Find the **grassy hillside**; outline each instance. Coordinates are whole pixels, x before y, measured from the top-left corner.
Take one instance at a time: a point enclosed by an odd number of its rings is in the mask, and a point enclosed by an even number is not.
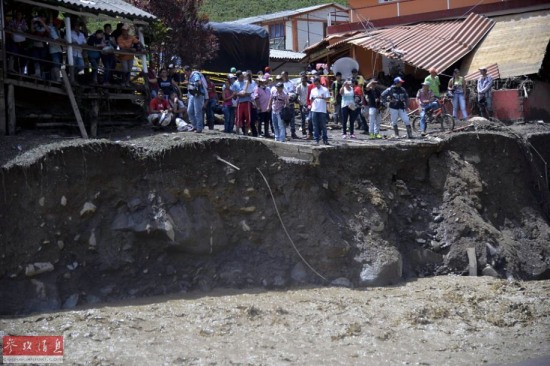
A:
[[[321,4],[334,2],[347,6],[347,0],[324,1],[322,0],[259,0],[204,0],[201,11],[209,15],[210,21],[219,22],[229,21],[252,16],[261,15],[287,10],[291,10]]]

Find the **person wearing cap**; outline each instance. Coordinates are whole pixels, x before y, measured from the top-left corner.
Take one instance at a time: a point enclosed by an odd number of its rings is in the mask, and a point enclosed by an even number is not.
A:
[[[438,75],[437,74],[437,69],[433,68],[429,68],[429,75],[425,78],[424,82],[428,82],[429,84],[429,88],[436,97],[439,98],[440,96],[440,80]]]
[[[60,81],[60,71],[63,59],[63,51],[62,46],[56,43],[50,42],[49,47],[50,58],[52,62],[51,77],[53,81]],[[54,40],[62,40],[61,35],[61,29],[64,24],[60,19],[54,18],[50,26],[50,38]]]
[[[327,104],[330,100],[330,92],[326,87],[322,86],[320,78],[315,78],[313,83],[314,87],[311,91],[309,99],[311,100],[311,104],[312,120],[314,132],[314,138],[318,146],[321,138],[321,132],[324,145],[329,145],[327,131]]]
[[[479,69],[481,76],[478,80],[477,83],[478,101],[480,102],[484,101],[488,112],[491,117],[492,115],[492,94],[493,78],[487,74],[487,70],[486,67],[480,67]]]
[[[418,90],[416,97],[417,103],[420,108],[420,125],[421,135],[424,136],[426,135],[426,112],[431,109],[438,109],[439,105],[434,94],[430,88],[430,83],[426,81],[423,81],[421,89]]]
[[[455,69],[453,73],[453,77],[449,80],[448,87],[449,92],[451,92],[453,96],[453,118],[457,119],[458,113],[458,106],[460,105],[461,112],[462,116],[462,120],[467,120],[468,116],[466,109],[466,102],[465,98],[466,84],[464,77],[460,75],[460,69]]]
[[[270,89],[266,88],[267,80],[262,76],[257,79],[257,84],[253,92],[252,97],[257,107],[258,111],[258,123],[257,130],[258,136],[262,136],[262,125],[264,125],[264,132],[263,136],[266,138],[271,138],[269,131],[270,122],[269,115],[269,103],[271,95]]]
[[[296,88],[294,84],[290,79],[287,71],[282,71],[281,75],[284,87],[285,92],[289,95],[289,106],[295,111],[295,103],[297,100]],[[294,113],[289,121],[291,136],[292,139],[301,139],[296,135],[295,116]]]
[[[358,74],[358,70],[355,68],[353,68],[352,71],[352,78],[351,76],[352,82],[352,84],[354,80],[357,80],[359,86],[362,88],[365,83],[365,79],[364,78],[362,75]]]
[[[188,91],[188,111],[189,119],[196,133],[202,133],[204,126],[204,115],[203,111],[206,107],[206,98],[207,85],[204,76],[197,69],[193,69],[189,66],[185,66],[184,70],[186,77],[186,83]]]
[[[412,130],[408,116],[406,111],[408,108],[409,97],[406,91],[402,86],[404,80],[399,76],[394,78],[393,85],[385,90],[381,95],[382,102],[389,99],[389,109],[392,126],[394,131],[395,137],[399,137],[398,125],[397,124],[399,117],[402,120],[406,127],[408,139],[413,139]]]
[[[268,108],[271,112],[274,131],[275,137],[275,141],[285,142],[286,138],[286,128],[285,124],[280,115],[283,108],[288,105],[289,101],[288,94],[284,90],[284,84],[280,81],[274,85],[274,90],[272,89],[270,93],[270,99],[268,104]]]
[[[87,53],[89,62],[92,69],[92,73],[91,75],[92,79],[92,83],[97,83],[98,72],[98,68],[101,56],[100,50],[104,48],[106,45],[104,37],[104,33],[102,29],[98,29],[95,33],[90,36],[87,41],[87,45],[95,49],[93,50],[88,50]]]
[[[128,24],[124,24],[121,28],[121,33],[117,40],[117,44],[121,51],[125,51],[127,54],[118,54],[117,57],[122,66],[123,82],[123,86],[130,86],[130,74],[132,70],[134,61],[134,55],[129,53],[135,52],[135,47],[140,44],[139,40],[135,36],[130,34],[129,31],[130,28]]]
[[[377,79],[373,78],[369,82],[365,87],[365,97],[368,105],[369,117],[369,135],[371,139],[381,139],[380,131],[381,117],[380,111],[381,103],[381,92],[377,87],[378,83]]]
[[[334,115],[333,119],[336,124],[340,124],[343,118],[342,113],[342,96],[340,92],[343,85],[341,72],[336,72],[335,76],[335,80],[331,83],[330,89],[332,97],[332,101],[334,108]]]

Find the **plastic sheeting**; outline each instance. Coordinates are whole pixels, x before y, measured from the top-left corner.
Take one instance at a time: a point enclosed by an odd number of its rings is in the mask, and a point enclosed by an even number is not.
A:
[[[266,30],[260,26],[250,25],[241,25],[225,23],[209,23],[218,39],[219,43],[218,57],[204,64],[202,69],[212,71],[229,73],[232,66],[240,70],[251,70],[255,73],[269,65],[269,36]]]

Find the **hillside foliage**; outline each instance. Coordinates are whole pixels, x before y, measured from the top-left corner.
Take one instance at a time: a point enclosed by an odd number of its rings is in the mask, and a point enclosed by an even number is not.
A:
[[[210,21],[219,22],[230,21],[253,16],[269,14],[281,11],[290,10],[317,5],[327,3],[338,3],[347,6],[347,0],[324,1],[320,0],[266,0],[258,1],[236,0],[204,0],[200,10],[203,13],[207,14]]]

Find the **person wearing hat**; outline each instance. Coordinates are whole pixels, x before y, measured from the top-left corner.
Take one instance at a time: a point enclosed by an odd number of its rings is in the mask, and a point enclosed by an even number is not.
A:
[[[377,79],[373,78],[369,82],[365,87],[365,97],[368,105],[369,117],[369,135],[371,139],[381,139],[380,131],[381,117],[380,111],[381,101],[381,91],[377,88],[378,84]]]
[[[481,76],[477,82],[478,101],[483,102],[484,100],[486,106],[489,117],[492,116],[492,94],[493,78],[487,74],[487,70],[486,67],[480,67],[479,69]]]
[[[271,95],[270,89],[266,87],[267,81],[263,76],[257,78],[257,84],[253,92],[252,97],[257,107],[258,113],[258,123],[257,130],[258,136],[262,136],[262,125],[264,125],[264,132],[263,136],[266,138],[271,138],[269,131],[270,122],[269,113],[269,103]]]
[[[409,97],[406,91],[402,86],[404,80],[399,76],[394,78],[393,85],[385,90],[381,95],[382,102],[389,99],[389,108],[391,121],[395,136],[395,137],[399,137],[398,125],[397,124],[399,117],[402,120],[406,127],[408,139],[413,139],[412,130],[407,113]]]
[[[453,77],[449,80],[448,87],[449,92],[451,92],[453,96],[453,118],[457,119],[458,113],[458,106],[460,105],[461,112],[462,116],[462,120],[466,120],[468,117],[466,109],[465,93],[466,89],[466,83],[464,77],[460,75],[460,69],[455,69],[453,73]]]
[[[280,81],[274,85],[274,91],[272,88],[270,98],[268,105],[268,108],[271,112],[274,131],[275,137],[275,141],[285,142],[286,138],[286,128],[285,124],[280,115],[283,108],[289,104],[288,94],[284,90],[284,84]]]
[[[424,82],[428,82],[429,83],[429,87],[433,94],[438,98],[440,97],[440,80],[438,75],[437,74],[437,69],[433,67],[429,69],[429,75],[425,78]]]
[[[352,71],[352,84],[354,80],[357,80],[359,86],[362,88],[365,83],[365,80],[363,76],[359,74],[358,75],[358,70],[355,68],[353,68]]]
[[[123,86],[130,86],[130,74],[132,70],[134,61],[134,54],[128,54],[135,51],[135,47],[140,44],[139,40],[135,36],[130,34],[129,31],[130,28],[128,24],[124,24],[121,28],[121,35],[117,39],[117,44],[121,51],[125,51],[126,54],[118,54],[117,57],[122,66],[123,82]]]
[[[439,107],[439,103],[438,103],[434,94],[430,88],[430,83],[426,81],[423,81],[421,89],[418,90],[416,97],[417,103],[421,110],[420,113],[420,125],[421,135],[424,136],[426,135],[426,112],[431,109],[435,109]]]

